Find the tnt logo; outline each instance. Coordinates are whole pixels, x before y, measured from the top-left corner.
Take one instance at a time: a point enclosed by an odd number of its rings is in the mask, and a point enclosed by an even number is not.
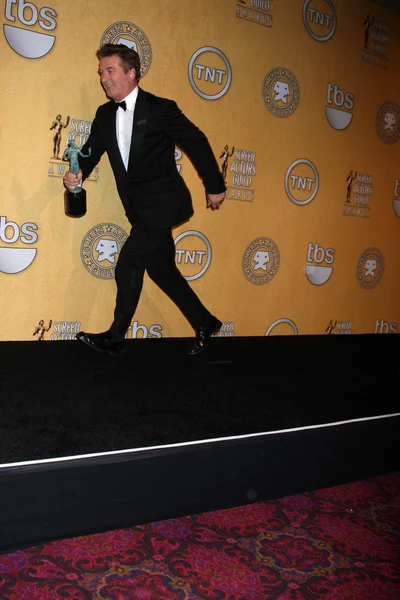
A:
[[[49,53],[55,42],[55,36],[19,27],[14,23],[18,22],[25,26],[32,27],[37,26],[38,30],[53,31],[56,27],[56,22],[55,18],[57,14],[55,10],[48,7],[44,7],[39,9],[31,2],[26,2],[23,0],[6,0],[5,9],[5,18],[14,25],[3,24],[4,35],[11,48],[19,55],[29,59],[42,57]]]
[[[376,322],[375,327],[375,331],[374,333],[382,334],[383,332],[384,334],[391,333],[397,333],[397,323],[395,322],[389,324],[382,319],[377,319]]]
[[[273,23],[273,18],[269,11],[271,7],[271,0],[246,0],[237,0],[236,9],[236,17],[240,18],[244,20],[268,27],[272,27]]]
[[[327,282],[333,271],[333,267],[329,265],[332,265],[335,259],[335,250],[332,248],[325,249],[316,242],[314,246],[311,242],[308,244],[307,255],[307,263],[317,263],[316,265],[312,264],[307,264],[305,267],[306,278],[314,285],[321,285]],[[321,264],[325,262],[325,266]]]
[[[8,246],[0,246],[0,272],[7,274],[13,274],[18,273],[26,269],[32,263],[36,256],[37,248],[11,247],[7,247],[20,241],[23,245],[30,245],[36,243],[38,236],[36,232],[38,228],[36,224],[30,222],[24,223],[20,228],[17,223],[7,220],[7,216],[0,216],[0,242]]]
[[[305,0],[303,7],[303,21],[307,31],[313,39],[319,42],[326,42],[334,35],[336,28],[336,12],[332,0]]]
[[[351,122],[353,115],[351,111],[354,107],[354,95],[349,92],[345,93],[337,85],[333,85],[329,82],[328,84],[326,102],[327,100],[328,105],[325,110],[327,119],[329,123],[334,129],[339,130],[345,129]]]
[[[286,172],[285,181],[285,190],[287,195],[292,202],[301,206],[308,204],[314,199],[318,191],[319,185],[319,177],[318,172],[314,164],[307,159],[298,159],[291,164]]]
[[[188,68],[188,75],[190,83],[194,91],[202,98],[208,100],[215,100],[221,98],[228,90],[231,84],[232,78],[232,73],[230,64],[227,58],[222,51],[216,48],[207,46],[199,49],[193,54],[190,60]]]
[[[210,243],[204,234],[193,230],[189,230],[178,235],[175,240],[176,258],[176,263],[180,271],[187,281],[191,281],[200,278],[207,270],[211,262],[212,252]]]

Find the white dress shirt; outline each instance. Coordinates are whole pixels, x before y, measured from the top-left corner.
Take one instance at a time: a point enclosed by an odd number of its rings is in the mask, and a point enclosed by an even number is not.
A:
[[[126,170],[128,169],[128,165],[131,142],[135,105],[139,89],[137,85],[128,96],[123,99],[126,103],[126,108],[125,112],[121,107],[117,107],[116,116],[116,134],[119,148]]]

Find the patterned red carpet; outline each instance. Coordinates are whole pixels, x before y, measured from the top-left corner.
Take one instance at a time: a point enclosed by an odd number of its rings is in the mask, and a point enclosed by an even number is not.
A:
[[[66,599],[71,600],[253,600],[277,599],[282,600],[383,600],[400,598],[400,472],[348,485],[233,509],[155,523],[122,530],[54,542],[0,556],[0,600]]]

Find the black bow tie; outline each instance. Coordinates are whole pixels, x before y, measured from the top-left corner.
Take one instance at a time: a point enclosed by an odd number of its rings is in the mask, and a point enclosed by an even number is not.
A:
[[[117,111],[119,107],[123,109],[125,112],[126,110],[126,103],[127,102],[123,101],[119,103],[115,103],[116,105],[116,109]]]

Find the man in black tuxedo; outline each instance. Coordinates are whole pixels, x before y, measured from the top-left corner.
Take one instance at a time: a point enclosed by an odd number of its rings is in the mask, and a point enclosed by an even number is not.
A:
[[[115,272],[117,295],[113,323],[108,331],[97,334],[78,332],[77,339],[96,350],[119,354],[123,349],[124,339],[139,301],[145,270],[150,277],[177,305],[195,330],[196,335],[187,352],[192,355],[201,352],[211,336],[220,330],[222,323],[206,309],[177,268],[175,262],[175,247],[170,228],[189,219],[194,214],[190,192],[176,168],[175,145],[183,149],[193,163],[205,187],[208,207],[218,210],[225,196],[225,185],[216,160],[206,136],[184,116],[174,101],[158,97],[139,88],[140,70],[140,58],[134,50],[122,45],[105,44],[97,52],[100,81],[110,101],[98,108],[88,141],[82,149],[84,155],[91,149],[90,156],[80,160],[81,171],[76,175],[68,171],[63,180],[66,188],[71,190],[84,181],[99,161],[103,153],[107,152],[114,175],[119,194],[132,227],[130,235],[121,250]]]

